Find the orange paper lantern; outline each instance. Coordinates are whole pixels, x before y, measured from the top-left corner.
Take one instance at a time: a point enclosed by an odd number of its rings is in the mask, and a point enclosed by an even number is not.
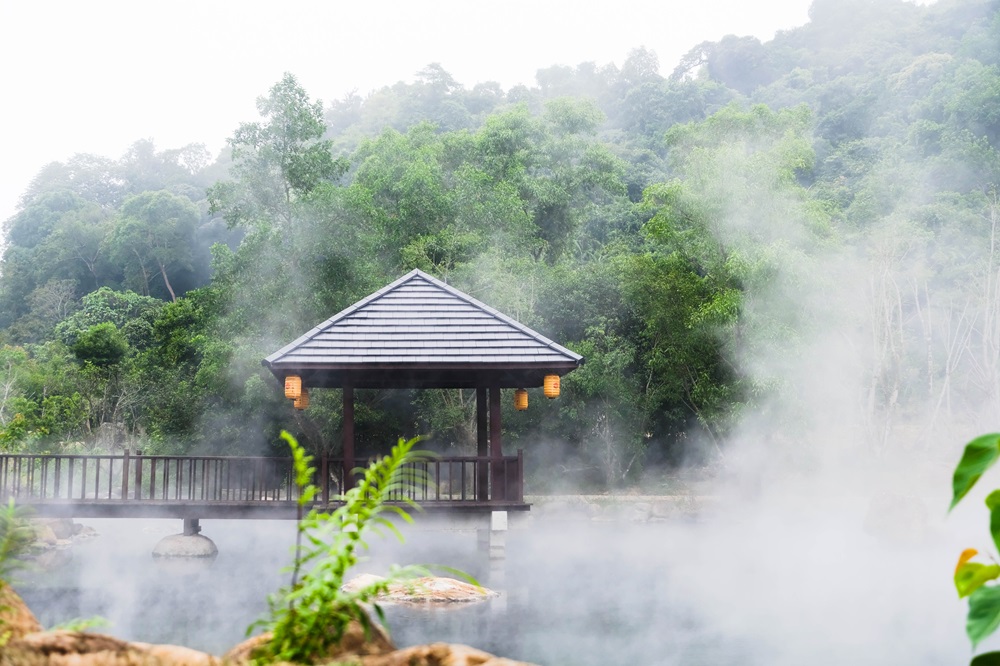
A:
[[[309,393],[307,388],[303,388],[299,396],[294,400],[293,404],[294,408],[298,410],[302,410],[306,409],[309,405]]]
[[[300,397],[303,390],[301,377],[294,375],[285,376],[284,390],[286,398],[294,400]]]
[[[517,389],[514,394],[514,399],[515,409],[519,411],[527,410],[528,406],[528,394],[527,390],[522,388],[523,389]]]
[[[546,375],[544,378],[544,394],[546,398],[552,399],[558,397],[560,393],[560,377],[557,375]]]

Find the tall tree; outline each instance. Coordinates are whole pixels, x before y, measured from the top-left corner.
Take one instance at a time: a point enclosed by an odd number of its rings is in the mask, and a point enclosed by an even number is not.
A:
[[[120,215],[108,240],[112,257],[124,267],[127,281],[144,295],[154,295],[154,281],[161,282],[171,301],[176,301],[177,295],[173,281],[192,271],[193,241],[195,228],[200,216],[196,207],[187,198],[161,191],[145,193],[129,198],[122,207]]]
[[[320,101],[312,102],[293,75],[287,73],[271,89],[268,96],[257,98],[257,108],[264,122],[242,123],[228,142],[232,153],[231,180],[218,183],[209,190],[211,211],[222,213],[229,224],[251,227],[290,226],[294,218],[295,204],[310,194],[322,184],[334,181],[346,172],[346,162],[334,158],[331,152],[331,141],[322,139],[326,130],[323,120],[323,107]]]

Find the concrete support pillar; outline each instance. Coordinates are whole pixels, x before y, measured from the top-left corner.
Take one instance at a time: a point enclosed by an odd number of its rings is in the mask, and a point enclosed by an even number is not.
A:
[[[477,538],[477,550],[481,553],[488,554],[491,560],[503,560],[506,556],[506,538],[508,527],[508,511],[491,511],[486,523],[480,523],[476,530]]]
[[[490,518],[489,544],[490,560],[505,559],[506,555],[506,541],[508,526],[508,515],[506,511],[492,511]]]
[[[490,516],[489,537],[489,586],[493,589],[502,592],[500,597],[491,602],[494,611],[506,611],[506,597],[507,584],[506,573],[506,545],[508,525],[508,515],[506,511],[493,511]]]
[[[218,554],[218,549],[212,540],[201,534],[201,526],[198,518],[184,518],[183,523],[183,533],[165,537],[158,542],[154,548],[152,553],[154,560],[167,564],[179,573],[189,573],[212,563]]]

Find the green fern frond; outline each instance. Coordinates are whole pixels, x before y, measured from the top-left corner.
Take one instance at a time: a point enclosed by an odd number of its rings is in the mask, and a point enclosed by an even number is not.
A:
[[[366,535],[386,530],[402,541],[404,537],[389,516],[412,523],[411,511],[421,510],[412,498],[424,491],[430,476],[423,464],[430,460],[430,454],[412,450],[422,438],[400,439],[387,454],[356,473],[360,476],[355,486],[334,499],[341,503],[333,512],[325,513],[313,507],[303,515],[303,508],[311,505],[318,492],[313,482],[315,471],[308,456],[290,433],[282,432],[281,436],[291,447],[294,478],[299,490],[300,517],[298,525],[291,585],[268,597],[270,618],[251,624],[247,634],[261,627],[272,632],[272,640],[255,656],[276,661],[310,662],[328,655],[331,648],[338,643],[351,620],[360,622],[367,632],[371,629],[363,604],[370,603],[396,580],[430,573],[423,567],[392,567],[389,578],[350,592],[342,590],[348,572],[359,562],[359,552],[368,548]],[[383,619],[382,611],[376,604],[376,613]],[[390,501],[400,501],[403,505],[386,503]]]

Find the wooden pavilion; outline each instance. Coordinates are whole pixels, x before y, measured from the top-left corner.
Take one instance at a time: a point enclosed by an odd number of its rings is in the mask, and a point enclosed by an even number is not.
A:
[[[339,388],[343,390],[343,461],[345,481],[355,465],[354,436],[354,389],[372,388],[475,389],[477,397],[477,454],[472,475],[476,488],[469,499],[479,505],[527,508],[523,501],[523,459],[519,452],[512,466],[503,454],[501,438],[501,389],[542,387],[546,381],[558,387],[558,379],[583,363],[582,357],[466,294],[417,269],[326,320],[262,361],[281,383],[297,376],[306,391],[313,388]]]

